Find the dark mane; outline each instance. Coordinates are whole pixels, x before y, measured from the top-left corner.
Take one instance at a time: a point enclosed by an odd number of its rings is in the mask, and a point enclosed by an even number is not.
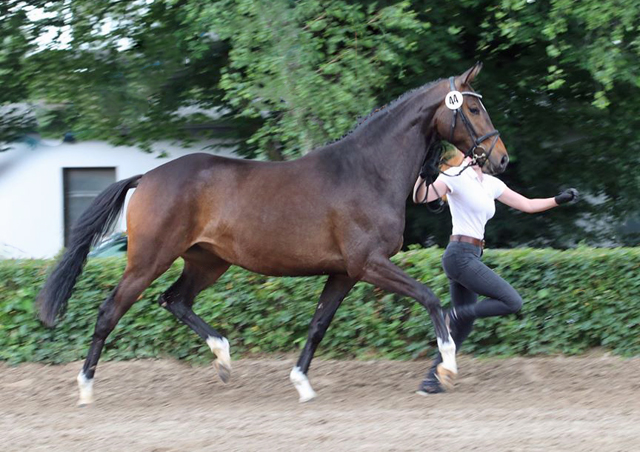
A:
[[[351,135],[361,127],[366,122],[379,114],[385,114],[407,98],[411,97],[417,93],[428,90],[434,85],[442,81],[444,79],[437,79],[437,80],[429,82],[419,87],[409,90],[390,102],[379,107],[374,108],[370,113],[365,116],[358,117],[356,124],[354,127],[339,138],[329,142],[324,145],[325,146],[336,143]]]

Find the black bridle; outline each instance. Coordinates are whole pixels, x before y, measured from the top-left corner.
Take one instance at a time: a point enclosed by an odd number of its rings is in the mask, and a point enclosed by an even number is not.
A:
[[[453,110],[453,120],[451,124],[451,130],[449,139],[449,143],[453,143],[453,138],[457,122],[457,117],[460,116],[462,122],[465,126],[473,142],[470,148],[464,153],[465,157],[470,157],[472,160],[470,165],[478,164],[481,168],[485,164],[492,152],[499,138],[500,133],[496,129],[486,134],[479,137],[472,124],[467,117],[464,112],[461,104],[459,108]],[[482,100],[482,95],[474,92],[466,91],[459,93],[463,96],[472,96]],[[482,144],[485,140],[494,137],[488,151]],[[456,91],[455,84],[455,78],[452,76],[449,81],[451,91]],[[479,149],[483,151],[479,154],[475,151]]]
[[[432,177],[428,183],[425,178],[421,184],[426,184],[426,192],[424,198],[418,203],[425,204],[434,212],[438,213],[442,211],[444,207],[444,203],[440,197],[435,202],[439,202],[435,209],[431,208],[426,202],[428,196],[429,188],[435,180],[435,175],[440,174],[450,177],[456,177],[469,167],[477,164],[482,168],[490,156],[499,138],[500,134],[497,129],[479,137],[472,123],[471,123],[462,109],[463,101],[458,108],[452,109],[453,115],[450,132],[449,142],[453,144],[453,138],[455,131],[458,116],[460,116],[462,122],[466,128],[468,133],[472,140],[472,145],[464,154],[465,158],[471,158],[470,163],[464,166],[457,174],[453,175],[447,174],[440,170],[442,151],[442,147],[440,146],[432,152],[428,151],[423,164],[422,168],[426,167],[431,169]],[[469,91],[460,92],[461,96],[472,96],[482,100],[482,96],[478,93]],[[450,91],[456,91],[455,82],[455,76],[449,77]],[[494,137],[488,150],[481,144],[491,137]],[[480,153],[475,152],[480,149]]]

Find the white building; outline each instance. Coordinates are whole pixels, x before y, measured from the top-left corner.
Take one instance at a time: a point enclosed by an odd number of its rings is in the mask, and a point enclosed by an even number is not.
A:
[[[146,172],[173,159],[195,152],[206,152],[233,157],[233,151],[221,141],[200,142],[187,149],[168,143],[159,143],[155,146],[156,152],[146,153],[134,147],[115,147],[107,143],[95,141],[72,143],[35,140],[29,144],[17,143],[12,150],[0,153],[0,258],[51,258],[63,248],[71,226],[96,195],[113,182]],[[115,230],[126,230],[124,214]]]

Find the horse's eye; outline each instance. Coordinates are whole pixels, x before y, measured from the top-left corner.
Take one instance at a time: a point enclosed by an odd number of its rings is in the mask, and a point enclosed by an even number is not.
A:
[[[469,110],[472,114],[477,115],[479,114],[479,109],[474,107],[470,107]]]

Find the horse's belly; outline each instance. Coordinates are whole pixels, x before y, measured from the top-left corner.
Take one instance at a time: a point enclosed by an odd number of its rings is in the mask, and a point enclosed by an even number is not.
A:
[[[235,265],[237,265],[251,271],[265,275],[272,276],[309,276],[335,274],[346,274],[346,269],[339,263],[318,262],[313,264],[307,262],[291,265],[291,263],[263,262],[249,261],[251,262],[242,262]]]
[[[346,273],[346,267],[342,256],[334,243],[324,242],[317,237],[311,237],[301,240],[295,237],[286,237],[263,234],[259,230],[249,237],[235,234],[231,237],[217,237],[212,240],[210,245],[213,252],[223,259],[233,264],[257,273],[273,276],[303,276],[342,273]]]
[[[261,247],[255,250],[247,247],[246,252],[238,256],[236,264],[251,271],[272,276],[303,276],[340,273],[346,272],[345,266],[341,256],[335,253],[329,253],[326,249],[302,250],[292,244],[286,247],[275,249],[268,247]]]

